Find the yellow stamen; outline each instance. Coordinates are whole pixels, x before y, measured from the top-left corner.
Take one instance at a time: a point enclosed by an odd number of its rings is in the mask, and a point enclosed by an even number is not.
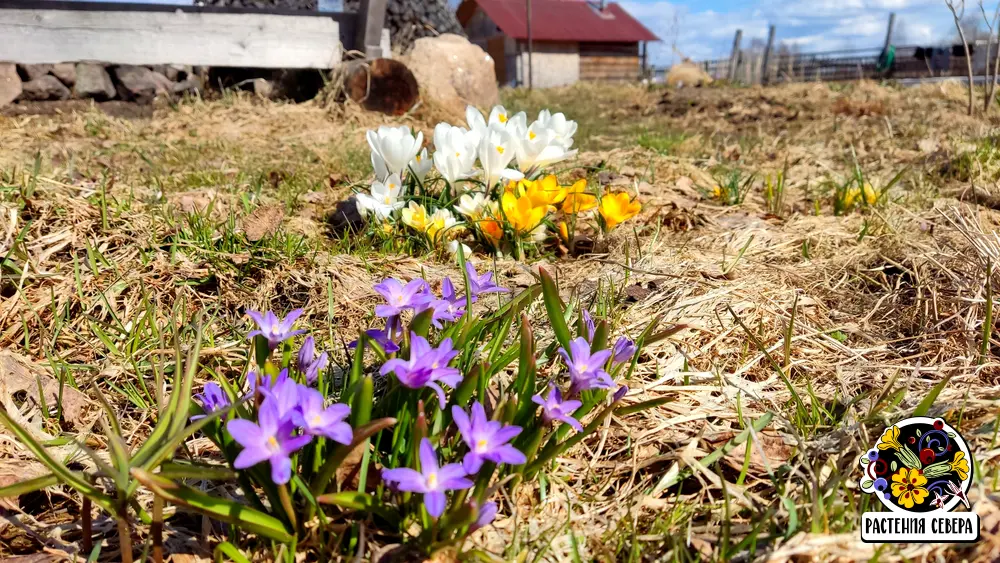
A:
[[[503,113],[502,113],[498,115],[498,119],[500,122],[501,123],[506,123],[508,119],[507,120],[507,115]]]
[[[504,152],[504,147],[498,145],[496,148],[496,149],[499,154],[503,154]]]
[[[477,441],[476,446],[477,451],[482,451],[486,449],[488,443],[486,439],[481,439]]]
[[[427,476],[426,481],[428,488],[433,489],[437,488],[438,478],[436,473],[431,473]]]

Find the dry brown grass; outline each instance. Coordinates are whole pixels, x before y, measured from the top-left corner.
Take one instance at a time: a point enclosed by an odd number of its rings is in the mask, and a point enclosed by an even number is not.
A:
[[[993,342],[985,362],[979,360],[986,263],[1000,258],[995,234],[1000,213],[954,199],[970,183],[992,193],[990,160],[963,183],[943,171],[983,142],[989,123],[963,116],[962,94],[945,85],[900,91],[862,82],[836,91],[823,84],[738,90],[712,88],[666,93],[634,87],[581,87],[560,91],[507,94],[508,108],[552,107],[580,120],[581,165],[615,171],[608,181],[639,190],[645,205],[641,223],[608,254],[547,262],[566,288],[587,299],[609,282],[634,288],[616,313],[626,331],[634,334],[655,314],[690,328],[648,349],[631,382],[630,401],[669,396],[666,406],[609,423],[547,475],[544,498],[535,487],[516,490],[496,527],[477,534],[479,544],[511,559],[523,553],[557,561],[573,559],[572,531],[586,560],[995,560],[1000,549],[996,425],[1000,342]],[[68,370],[82,389],[95,381],[112,390],[133,445],[148,431],[148,412],[120,390],[146,376],[156,344],[121,327],[145,317],[163,327],[174,306],[208,311],[214,319],[206,364],[225,373],[243,355],[244,308],[305,309],[308,324],[346,338],[368,323],[373,283],[387,274],[438,280],[455,269],[436,258],[341,254],[325,232],[324,215],[368,170],[362,131],[385,120],[355,110],[262,103],[238,96],[211,103],[194,102],[157,110],[152,119],[129,121],[91,112],[0,119],[0,257],[12,248],[21,272],[6,272],[0,291],[0,346],[19,351],[51,372]],[[861,543],[856,528],[860,517],[856,462],[886,424],[905,416],[945,377],[952,378],[931,410],[962,430],[980,464],[972,499],[984,522],[983,542],[975,546],[874,546]],[[77,498],[37,496],[5,511],[25,524],[0,529],[0,554],[72,548]],[[721,173],[773,174],[787,165],[789,181],[784,214],[769,215],[758,183],[742,205],[724,208],[703,194]],[[855,160],[876,188],[905,168],[909,169],[884,204],[833,217],[829,184],[849,178]],[[260,203],[281,203],[288,213],[280,240],[247,247],[224,218],[241,216]],[[795,305],[786,372],[814,415],[797,416],[791,391],[753,343],[754,338],[781,361]],[[709,468],[700,461],[768,412],[775,418],[755,436],[749,455],[741,444]],[[214,199],[217,221],[192,227],[178,206],[202,207]],[[506,285],[525,285],[531,277],[519,263],[497,264]],[[173,526],[175,549],[194,550],[190,520]],[[42,422],[31,400],[21,403],[21,416],[50,431],[78,431]],[[14,441],[2,442],[4,468],[29,458]],[[437,114],[404,118],[429,133]],[[117,355],[97,336],[114,330]]]

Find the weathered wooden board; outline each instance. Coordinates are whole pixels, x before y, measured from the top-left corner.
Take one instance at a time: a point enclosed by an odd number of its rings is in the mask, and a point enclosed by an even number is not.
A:
[[[338,20],[324,17],[266,14],[175,11],[109,11],[26,9],[0,9],[0,61],[28,64],[86,61],[141,65],[164,64],[273,68],[331,68],[341,61],[342,50]]]

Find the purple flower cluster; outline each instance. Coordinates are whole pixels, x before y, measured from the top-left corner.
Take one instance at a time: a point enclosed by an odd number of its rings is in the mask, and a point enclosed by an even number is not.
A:
[[[411,389],[430,388],[438,395],[440,408],[444,410],[446,403],[445,393],[438,383],[444,383],[454,388],[461,382],[462,376],[459,370],[448,365],[460,352],[453,349],[453,344],[450,338],[443,339],[437,348],[432,348],[427,340],[415,333],[411,333],[409,359],[390,359],[379,369],[382,376],[393,372],[401,384]]]
[[[432,324],[437,328],[443,328],[443,323],[456,321],[464,315],[469,304],[465,294],[457,292],[454,282],[448,276],[442,280],[440,298],[433,293],[429,283],[419,277],[406,283],[394,278],[388,278],[372,287],[387,302],[376,306],[375,315],[386,319],[386,329],[368,329],[365,334],[378,344],[388,355],[399,351],[398,343],[402,333],[400,314],[409,311],[418,314],[432,309]],[[493,283],[493,275],[490,271],[480,275],[470,263],[466,263],[471,302],[476,302],[479,295],[510,291]],[[350,345],[353,349],[358,344],[355,340]]]
[[[297,383],[288,376],[287,370],[283,370],[272,383],[269,376],[259,377],[252,372],[249,376],[253,390],[264,397],[257,411],[257,420],[232,419],[227,423],[226,428],[235,441],[244,447],[232,464],[235,469],[246,469],[264,461],[270,461],[272,481],[277,484],[285,484],[290,480],[292,471],[290,455],[307,444],[315,437],[324,437],[342,444],[350,444],[353,438],[353,431],[345,419],[350,415],[350,406],[343,404],[326,405],[323,395],[315,389]]]
[[[452,414],[461,436],[468,449],[461,464],[455,463],[440,466],[435,449],[427,438],[421,440],[419,452],[419,470],[404,468],[382,470],[382,479],[396,490],[423,494],[424,505],[431,516],[438,519],[446,508],[445,491],[469,489],[474,485],[472,477],[481,470],[484,461],[517,465],[526,463],[526,456],[509,443],[523,430],[516,426],[504,426],[501,422],[488,420],[483,405],[474,401],[469,414],[457,406],[453,407]],[[491,503],[480,507],[473,505],[477,515],[473,530],[488,525],[495,518],[497,507]]]
[[[615,384],[606,369],[631,361],[637,350],[635,343],[626,337],[621,337],[616,341],[611,349],[593,351],[593,343],[597,325],[589,311],[582,309],[580,315],[581,330],[583,334],[570,342],[569,350],[559,347],[558,352],[566,364],[570,377],[570,385],[568,397],[564,397],[562,392],[554,383],[550,383],[547,397],[542,397],[540,393],[532,396],[531,400],[542,408],[543,423],[550,424],[556,421],[568,424],[579,432],[583,430],[581,423],[571,415],[582,406],[582,401],[574,399],[582,392],[587,390],[615,388]],[[622,399],[629,389],[622,384],[614,393],[612,401],[616,402]]]
[[[304,341],[302,346],[297,356],[297,362],[298,368],[305,376],[307,382],[312,383],[318,379],[319,372],[327,367],[328,363],[328,353],[324,351],[317,357],[315,354],[315,343],[312,336],[308,336]]]

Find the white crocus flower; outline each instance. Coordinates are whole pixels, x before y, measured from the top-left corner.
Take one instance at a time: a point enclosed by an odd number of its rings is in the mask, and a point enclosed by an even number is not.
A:
[[[474,194],[463,194],[455,208],[457,212],[464,216],[470,221],[477,221],[482,218],[484,213],[489,207],[490,201],[487,195],[483,193],[476,193]]]
[[[403,203],[398,200],[402,186],[398,175],[394,174],[388,177],[384,183],[376,181],[371,185],[370,194],[358,193],[357,198],[357,205],[359,213],[364,217],[371,215],[382,221],[387,220],[394,212],[402,207]]]
[[[368,130],[366,137],[373,153],[377,153],[383,160],[389,173],[402,175],[410,161],[415,157],[420,150],[423,139],[422,132],[418,132],[415,138],[408,126],[393,127],[381,126],[376,131]]]
[[[523,178],[523,174],[517,171],[507,169],[508,164],[512,161],[515,155],[514,142],[505,127],[497,125],[492,125],[488,129],[479,147],[479,159],[483,169],[483,179],[487,189],[492,188],[501,178],[517,180]]]
[[[487,123],[482,114],[478,109],[470,105],[466,109],[466,118],[470,140],[475,142],[470,144],[478,146],[479,142],[486,132],[487,128]]]
[[[537,129],[524,127],[521,122],[513,126],[512,137],[515,142],[515,151],[518,169],[524,174],[529,176],[534,172],[555,163],[569,158],[575,155],[576,151],[567,151],[560,145],[553,142],[555,134],[552,130],[539,127]]]
[[[472,262],[472,250],[467,244],[461,243],[457,240],[453,240],[448,243],[447,248],[448,252],[453,256],[457,256],[458,252],[459,244],[461,244],[466,261]]]
[[[413,173],[421,184],[423,183],[426,176],[433,166],[433,161],[429,156],[426,148],[424,148],[410,161],[409,166],[410,171]]]
[[[534,242],[539,243],[544,242],[548,236],[547,226],[543,222],[535,228],[530,232],[530,237]]]
[[[476,151],[474,147],[468,145],[466,136],[467,132],[464,128],[454,127],[443,123],[435,127],[434,142],[436,150],[433,156],[433,162],[439,173],[450,185],[455,186],[457,181],[468,176],[472,170],[476,159]]]
[[[510,120],[522,119],[526,121],[526,115],[523,111],[513,115],[508,112],[503,106],[497,105],[492,108],[489,118],[487,122],[487,126],[500,125],[506,126]]]
[[[375,174],[376,180],[383,181],[390,175],[385,162],[379,154],[375,152],[371,152],[371,161]]]
[[[537,121],[532,124],[532,129],[538,127],[552,130],[554,134],[553,142],[560,145],[568,151],[573,144],[573,136],[577,130],[578,125],[575,121],[567,120],[563,113],[551,114],[548,109],[540,111]]]

